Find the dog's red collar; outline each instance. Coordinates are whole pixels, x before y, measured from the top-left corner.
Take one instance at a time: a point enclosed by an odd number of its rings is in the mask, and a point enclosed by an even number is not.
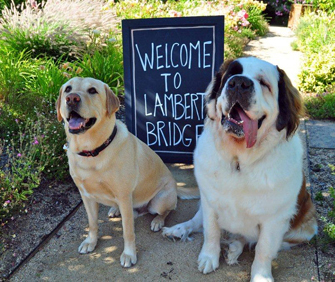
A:
[[[115,124],[113,131],[111,135],[102,145],[97,148],[93,150],[89,151],[84,150],[84,151],[78,153],[78,155],[88,157],[94,157],[98,155],[102,151],[112,142],[116,135],[117,131],[117,127]]]

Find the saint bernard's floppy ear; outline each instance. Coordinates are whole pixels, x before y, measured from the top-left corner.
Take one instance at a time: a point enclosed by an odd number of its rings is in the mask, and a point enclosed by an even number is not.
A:
[[[276,128],[279,132],[285,128],[287,129],[286,138],[289,138],[295,132],[299,125],[300,121],[299,119],[304,115],[304,108],[300,94],[296,88],[292,84],[286,73],[277,66],[278,71],[280,76],[278,85],[279,89],[278,99],[279,109],[279,113],[276,124]]]
[[[109,87],[106,83],[104,86],[104,87],[106,94],[106,102],[107,116],[109,117],[115,112],[119,109],[120,103],[119,99]]]
[[[63,92],[63,85],[60,89],[58,98],[57,99],[56,104],[57,118],[59,122],[61,122],[63,118],[62,117],[60,112],[61,102],[62,90]]]
[[[229,66],[233,61],[232,59],[226,61],[221,65],[220,70],[216,73],[208,87],[206,91],[207,95],[206,97],[207,103],[206,105],[207,109],[207,114],[210,119],[214,120],[216,116],[216,106],[217,98],[219,97],[220,93],[219,93],[222,88],[223,83],[223,79],[222,79],[227,70],[228,70]]]

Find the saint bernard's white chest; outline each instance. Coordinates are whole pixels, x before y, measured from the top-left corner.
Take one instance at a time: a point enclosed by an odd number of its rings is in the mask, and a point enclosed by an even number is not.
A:
[[[254,159],[243,156],[227,158],[217,151],[214,142],[213,135],[209,131],[211,130],[205,130],[199,139],[194,155],[195,173],[201,193],[201,197],[205,197],[210,207],[215,211],[219,224],[221,228],[233,233],[238,233],[248,237],[250,241],[257,240],[260,224],[270,218],[276,217],[280,220],[285,219],[290,219],[295,212],[296,201],[303,178],[301,162],[302,152],[300,140],[297,135],[290,140],[278,145],[278,148],[273,148],[262,159],[252,162],[247,161]]]

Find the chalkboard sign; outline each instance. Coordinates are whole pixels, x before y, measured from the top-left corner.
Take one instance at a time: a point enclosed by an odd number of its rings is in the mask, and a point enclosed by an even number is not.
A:
[[[176,162],[193,163],[193,152],[198,137],[202,132],[205,115],[205,90],[215,73],[223,62],[224,16],[212,16],[208,17],[194,17],[122,20],[124,68],[126,112],[126,123],[129,130],[150,147],[166,162]]]

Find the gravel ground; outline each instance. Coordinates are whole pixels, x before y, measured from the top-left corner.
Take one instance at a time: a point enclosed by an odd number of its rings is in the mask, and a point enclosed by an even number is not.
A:
[[[329,164],[335,165],[335,150],[310,148],[309,152],[310,166],[311,169],[310,174],[311,182],[314,194],[314,201],[318,214],[319,232],[317,240],[318,248],[318,260],[321,281],[335,281],[335,242],[331,243],[328,241],[326,236],[323,231],[324,223],[321,219],[321,217],[326,217],[329,211],[334,208],[335,203],[331,198],[329,194],[329,187],[335,187],[335,176],[330,169]],[[324,198],[319,198],[321,193]]]

